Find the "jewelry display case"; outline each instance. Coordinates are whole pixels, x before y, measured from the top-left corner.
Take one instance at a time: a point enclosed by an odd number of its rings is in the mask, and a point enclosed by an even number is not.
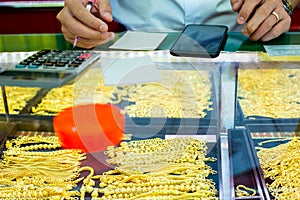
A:
[[[262,59],[261,52],[222,52],[217,59],[183,58],[170,56],[168,51],[134,51],[126,52],[98,50],[103,58],[116,60],[150,57],[159,72],[161,80],[152,82],[121,85],[106,85],[100,61],[74,82],[59,88],[28,88],[22,87],[14,88],[4,87],[8,103],[14,104],[8,106],[9,114],[5,113],[2,97],[0,103],[0,126],[2,155],[12,148],[16,153],[19,147],[36,148],[35,144],[43,144],[38,151],[50,151],[44,148],[57,146],[53,124],[53,118],[66,108],[83,104],[98,103],[113,104],[119,107],[126,116],[124,144],[126,148],[135,147],[132,151],[149,153],[128,158],[136,165],[140,164],[140,158],[144,156],[143,162],[150,164],[141,168],[124,168],[124,160],[115,158],[113,152],[124,151],[112,147],[107,151],[87,153],[85,159],[80,158],[80,167],[76,163],[74,174],[86,179],[77,182],[70,188],[63,191],[67,198],[84,195],[86,199],[95,198],[96,193],[108,198],[115,191],[121,196],[111,196],[116,198],[135,197],[130,195],[150,194],[148,190],[152,191],[151,195],[181,195],[186,198],[192,198],[198,183],[199,177],[205,177],[205,185],[201,185],[207,195],[213,195],[213,199],[272,199],[279,194],[286,194],[281,190],[287,186],[273,187],[272,183],[277,181],[275,176],[270,178],[266,174],[265,157],[284,154],[284,148],[297,152],[297,137],[299,133],[299,67],[297,60],[275,61]],[[174,155],[178,155],[181,160],[186,150],[181,147],[191,145],[186,140],[173,140],[174,136],[190,136],[206,142],[198,144],[205,149],[205,165],[196,163],[204,168],[195,169],[192,163],[180,162],[191,170],[179,171],[180,165],[163,165],[165,177],[156,177],[156,183],[144,183],[151,178],[145,175],[141,181],[141,176],[132,178],[136,172],[149,174],[149,172],[156,174],[160,172],[156,165],[150,163],[159,159],[174,159]],[[245,38],[232,32],[227,44],[227,50],[234,47],[234,51],[243,50],[239,38]],[[16,54],[23,55],[27,53],[4,53],[0,53],[1,63]],[[132,185],[125,190],[119,180],[111,178],[115,176]],[[16,136],[32,137],[33,145],[27,143]],[[292,198],[300,188],[285,189]],[[121,171],[111,171],[116,166],[127,175],[120,177]],[[107,179],[99,179],[103,173],[111,176]],[[268,152],[264,147],[273,147],[274,152]],[[89,177],[93,169],[94,185]],[[150,141],[146,144],[142,142],[137,145],[134,141]],[[248,40],[242,43],[253,47]],[[165,145],[161,154],[156,151]],[[188,182],[179,186],[179,180]],[[282,172],[292,175],[296,178],[296,173]],[[108,185],[115,182],[119,183],[120,189],[114,184]],[[193,154],[199,155],[200,152],[193,150]],[[4,146],[7,141],[11,141],[8,146]],[[162,141],[170,141],[170,146]],[[291,146],[278,146],[284,143]],[[170,173],[171,168],[178,171]],[[194,178],[186,180],[187,175]],[[230,45],[237,41],[239,45]],[[291,160],[292,165],[298,163]],[[296,38],[300,35],[290,35]],[[197,162],[192,157],[191,162]],[[283,170],[285,164],[280,164]],[[51,157],[55,162],[60,161]],[[141,185],[134,185],[136,181]],[[182,187],[178,193],[178,187]]]
[[[259,172],[262,174],[262,183],[267,199],[299,199],[299,176],[293,173],[298,166],[298,162],[293,162],[298,159],[299,149],[299,126],[300,122],[299,118],[300,100],[299,86],[300,76],[300,64],[297,57],[289,57],[289,59],[283,58],[272,61],[261,58],[248,62],[239,62],[237,96],[237,112],[239,116],[239,122],[240,128],[244,130],[249,139],[249,143],[252,147],[252,151],[256,158],[254,160],[260,168]]]
[[[11,97],[7,99],[9,113],[5,113],[5,108],[1,110],[1,119],[4,127],[12,127],[9,129],[3,128],[2,140],[4,160],[11,149],[20,148],[41,151],[59,145],[53,142],[54,133],[53,118],[59,113],[69,107],[87,104],[103,103],[113,104],[119,107],[125,115],[125,136],[124,141],[131,145],[140,142],[139,148],[151,148],[145,152],[141,149],[132,162],[139,167],[134,167],[124,174],[120,171],[113,176],[134,176],[137,170],[142,170],[143,179],[137,181],[142,183],[133,187],[149,187],[141,191],[131,191],[112,194],[108,187],[118,187],[113,184],[103,188],[98,187],[99,183],[93,186],[104,198],[147,197],[153,195],[150,190],[155,190],[159,196],[173,195],[190,198],[203,197],[211,197],[215,199],[227,199],[231,194],[227,130],[233,127],[234,112],[226,112],[234,108],[235,78],[236,62],[212,62],[208,60],[174,57],[170,55],[168,51],[132,52],[102,51],[100,60],[109,59],[113,62],[122,61],[129,61],[145,57],[150,58],[159,73],[159,80],[137,83],[110,85],[105,85],[105,73],[101,61],[97,62],[83,75],[70,84],[57,88],[12,88],[3,86],[2,91],[8,97],[12,96],[20,100],[12,101]],[[81,167],[86,167],[78,176],[85,176],[85,171],[92,170],[98,176],[105,172],[112,173],[111,169],[121,169],[121,159],[113,158],[109,159],[109,150],[103,151],[86,153],[86,159],[81,161]],[[81,181],[72,190],[75,195],[83,195],[82,190],[85,183]],[[192,157],[187,160],[189,152],[185,152],[192,144],[200,147],[193,148]],[[91,190],[85,191],[84,196],[88,199],[93,197]],[[6,197],[13,197],[14,193],[6,188],[7,192]],[[146,184],[145,179],[156,179],[156,182]],[[28,99],[22,99],[22,91],[28,95]],[[222,89],[222,82],[232,88]],[[156,174],[163,173],[165,177],[158,175],[153,177],[151,173]],[[121,187],[115,190],[125,190],[127,186]],[[37,143],[45,146],[33,147]],[[9,180],[19,184],[17,179]],[[128,186],[135,183],[128,180]],[[24,136],[34,138],[24,140]],[[138,161],[142,157],[148,158],[142,161]],[[71,195],[70,191],[65,191],[65,194]],[[220,100],[226,98],[226,104]],[[106,162],[113,159],[117,160],[113,162]],[[52,141],[46,141],[47,136]],[[24,105],[19,108],[18,103]],[[171,192],[164,192],[167,188]],[[130,192],[132,196],[125,196]],[[145,66],[136,66],[136,69]],[[163,182],[158,185],[157,181]]]

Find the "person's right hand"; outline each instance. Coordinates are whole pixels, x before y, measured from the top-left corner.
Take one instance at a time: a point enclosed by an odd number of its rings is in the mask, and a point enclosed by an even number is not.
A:
[[[66,41],[73,44],[76,36],[78,36],[78,41],[76,46],[84,48],[91,48],[97,45],[103,44],[113,39],[114,39],[114,32],[108,32],[108,26],[106,22],[112,22],[112,10],[110,4],[110,0],[95,0],[90,13],[85,7],[89,0],[65,0],[64,8],[57,14],[56,18],[62,25],[61,29]]]
[[[255,41],[259,40],[264,41],[268,41],[275,38],[289,30],[291,22],[291,18],[285,10],[282,4],[282,0],[230,0],[233,10],[234,11],[238,12],[237,23],[241,24],[245,24],[244,29],[243,27],[242,32],[245,36],[249,36],[250,39]]]

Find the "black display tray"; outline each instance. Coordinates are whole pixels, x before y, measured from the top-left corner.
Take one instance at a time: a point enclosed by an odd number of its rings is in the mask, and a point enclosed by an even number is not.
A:
[[[147,117],[129,117],[127,114],[125,117],[129,124],[139,126],[145,126],[149,124],[156,126],[183,126],[181,127],[188,126],[199,126],[203,129],[208,129],[205,127],[216,127],[218,124],[218,118],[217,116],[215,99],[214,97],[213,104],[213,110],[206,111],[206,116],[203,118],[169,118]],[[52,121],[55,115],[35,115],[31,113],[32,108],[40,103],[42,99],[49,91],[48,89],[41,89],[35,97],[28,101],[25,107],[17,114],[10,114],[8,115],[11,121],[18,121],[23,118],[25,119],[46,120]],[[124,103],[123,100],[120,104],[116,105],[123,109],[128,103]],[[2,113],[0,116],[0,121],[6,117],[6,115]]]
[[[255,133],[266,133],[270,132],[277,133],[288,132],[292,133],[293,132],[300,132],[300,121],[292,121],[296,123],[267,123],[263,124],[259,123],[251,123],[246,125],[246,127],[250,132]]]
[[[257,138],[253,139],[253,142],[255,146],[256,147],[260,146],[261,147],[270,148],[275,147],[281,144],[287,143],[288,141],[289,140],[281,141],[277,141],[265,143],[261,146],[259,144],[260,142],[264,142],[270,140],[270,138]],[[270,197],[270,199],[276,199],[271,193],[267,188],[268,194]],[[271,184],[272,182],[272,180],[268,178],[266,179],[264,179],[266,183]],[[271,138],[271,140],[277,139],[279,138]]]
[[[285,143],[289,141],[287,140],[278,140],[277,139],[289,137],[299,136],[300,134],[300,121],[296,121],[296,123],[283,123],[267,124],[251,123],[246,125],[246,128],[248,132],[252,135],[251,140],[254,146],[254,148],[259,146],[268,148],[274,147]],[[261,146],[258,144],[261,142],[267,141],[269,140],[277,140],[271,142],[265,143]],[[268,195],[271,199],[275,199],[271,194],[267,188]],[[272,181],[273,180],[267,179],[262,179],[267,183],[271,183]],[[256,151],[255,149],[255,153],[256,155]]]
[[[13,125],[15,124],[4,122],[0,122],[0,149],[3,149],[4,147],[5,142],[9,134],[10,133],[11,133],[15,126]]]
[[[255,200],[260,199],[269,199],[269,197],[265,184],[262,172],[256,153],[252,140],[248,131],[244,129],[236,129],[228,131],[229,139],[229,148],[230,162],[230,166],[232,177],[231,176],[232,186],[232,191],[234,191],[234,194],[232,194],[232,199],[251,199]],[[243,185],[256,191],[255,195],[244,197],[238,197],[235,192],[238,185]]]
[[[0,122],[0,129],[1,155],[3,150],[5,150],[4,145],[6,140],[16,138],[17,136],[32,135],[42,135],[46,137],[55,134],[52,125],[52,121],[46,120],[38,120],[26,119],[22,118],[19,122]],[[222,170],[221,172],[220,143],[218,137],[218,135],[216,135],[216,141],[208,141],[207,143],[208,149],[207,153],[207,157],[213,157],[217,159],[215,162],[206,162],[210,167],[218,173],[209,175],[208,179],[212,179],[215,183],[218,191],[218,198],[222,192],[220,183],[222,183],[221,178]],[[82,162],[81,166],[90,166],[94,168],[96,174],[100,174],[104,172],[114,168],[114,165],[110,165],[105,162],[108,157],[104,153],[104,151],[98,151],[100,152],[87,153],[87,159]],[[132,135],[131,140],[154,138],[165,138],[166,134],[171,135],[176,135],[177,131],[173,132],[178,128],[174,127],[166,126],[155,134],[154,135],[150,126],[150,131],[146,131],[149,127],[140,128],[140,134],[131,132]],[[136,128],[129,125],[125,128],[129,131]],[[186,130],[191,129],[195,128],[186,126]],[[184,134],[187,136],[192,136],[196,134]],[[88,195],[85,199],[92,199]],[[80,189],[80,184],[75,189]],[[81,175],[85,175],[84,171]],[[187,132],[192,132],[191,130]],[[218,133],[216,131],[214,134]]]
[[[138,117],[132,117],[126,116],[127,121],[132,121],[133,124],[140,125],[151,124],[155,125],[160,126],[163,121],[165,126],[198,126],[207,127],[211,126],[214,127],[218,126],[219,118],[219,109],[218,102],[219,100],[215,90],[218,88],[218,81],[214,80],[216,75],[212,69],[210,65],[203,68],[202,70],[206,70],[210,74],[211,88],[211,99],[212,104],[210,107],[211,110],[205,110],[206,116],[202,118],[172,118]],[[20,117],[35,119],[49,120],[53,120],[54,115],[36,115],[32,113],[32,108],[38,105],[51,89],[49,88],[42,88],[32,99],[28,101],[25,107],[17,114],[9,114],[10,119],[13,121],[20,119]],[[194,66],[189,63],[180,63],[173,62],[169,63],[157,62],[158,68],[161,68],[163,70],[171,69],[176,70],[195,70]],[[123,100],[117,105],[121,108],[135,103]],[[0,113],[0,119],[6,115],[4,113]]]
[[[291,124],[300,123],[300,118],[273,118],[262,116],[247,116],[246,118],[239,103],[237,103],[237,113],[236,120],[237,124],[242,125],[253,124],[262,125],[266,124],[273,125],[279,124],[277,125],[287,125],[287,126]]]
[[[207,162],[206,164],[210,166],[211,168],[217,172],[217,174],[210,174],[207,178],[207,179],[211,179],[214,181],[216,189],[218,190],[218,194],[217,197],[220,197],[221,192],[222,193],[220,184],[221,182],[221,172],[220,153],[218,153],[220,150],[220,146],[219,141],[216,143],[208,143],[207,145],[209,150],[207,156],[208,157],[212,157],[217,158],[217,162]],[[116,166],[106,164],[105,159],[106,161],[108,157],[102,152],[95,152],[97,153],[87,154],[87,159],[82,162],[82,166],[90,166],[94,168],[95,170],[95,174],[101,174],[106,171],[113,169]],[[86,199],[91,200],[90,196],[87,196]],[[77,190],[81,189],[80,188],[80,185],[78,185]],[[159,138],[165,138],[160,136],[163,136],[161,135],[160,135]],[[98,184],[96,181],[96,185]],[[133,138],[136,137],[135,135]]]
[[[35,96],[26,102],[26,104],[18,114],[12,114],[10,112],[7,116],[5,113],[0,113],[0,120],[1,122],[3,118],[5,118],[9,117],[9,120],[12,121],[17,121],[23,118],[28,118],[38,120],[38,119],[47,120],[52,120],[53,118],[54,117],[38,115],[35,116],[30,114],[31,112],[32,107],[36,106],[41,100],[48,92],[51,89],[45,88],[41,88],[36,94]],[[9,100],[7,103],[10,104]],[[0,105],[3,106],[5,105]],[[6,95],[8,95],[7,93]]]
[[[167,123],[165,119],[155,118],[151,119],[141,118],[134,118],[134,119],[126,117],[125,120],[125,134],[129,134],[134,135],[135,139],[139,139],[159,137],[163,137],[166,135],[215,135],[219,132],[216,125],[212,125],[208,126],[201,124],[201,120],[187,118],[183,119],[170,119]],[[19,127],[24,130],[29,131],[35,131],[54,132],[53,121],[53,117],[43,116],[21,115],[10,115],[8,119],[9,119],[10,124]],[[0,116],[0,123],[6,123],[7,121],[6,116]]]
[[[27,101],[25,106],[20,110],[18,114],[13,114],[9,113],[10,116],[25,115],[29,114],[31,112],[31,108],[39,103],[44,96],[46,95],[49,90],[50,89],[45,88],[41,88],[32,98]],[[4,113],[0,113],[0,117],[7,115]],[[6,90],[6,96],[8,96],[9,95]],[[9,100],[7,100],[7,103],[10,104]],[[0,105],[0,106],[4,106],[5,105]]]

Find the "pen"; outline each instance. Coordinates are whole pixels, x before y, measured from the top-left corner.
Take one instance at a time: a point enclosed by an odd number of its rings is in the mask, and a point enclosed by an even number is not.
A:
[[[90,13],[93,4],[94,2],[94,0],[89,0],[86,6],[86,8]],[[74,43],[73,44],[73,48],[76,47],[76,46],[78,42],[78,36],[75,36]]]
[[[94,2],[94,0],[89,0],[86,6],[86,9],[90,12],[93,4]]]

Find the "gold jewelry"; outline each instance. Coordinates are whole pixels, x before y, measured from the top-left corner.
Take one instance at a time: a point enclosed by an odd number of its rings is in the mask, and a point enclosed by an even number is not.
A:
[[[282,64],[274,64],[274,69],[265,68],[261,65],[261,69],[254,69],[257,67],[246,64],[240,67],[238,72],[239,76],[238,81],[238,96],[241,107],[245,117],[258,116],[262,116],[272,118],[300,118],[300,108],[299,104],[300,94],[300,84],[298,84],[300,76],[300,69],[286,69],[282,70]],[[269,88],[271,84],[273,87]],[[289,87],[289,90],[285,89]]]
[[[217,190],[215,184],[212,180],[207,178],[211,174],[217,173],[209,166],[204,162],[214,162],[216,158],[207,158],[206,155],[207,150],[206,141],[188,137],[184,138],[164,139],[157,138],[151,139],[122,142],[119,147],[110,146],[105,153],[110,159],[107,161],[118,166],[114,169],[92,177],[92,178],[100,180],[98,192],[103,194],[102,199],[149,199],[157,197],[165,199],[217,199]]]
[[[87,85],[85,79],[78,79],[74,84],[52,89],[45,95],[37,106],[32,108],[32,112],[36,115],[53,115],[68,107],[72,106],[78,102],[86,101],[86,99],[92,99],[96,103],[107,103],[118,104],[123,100],[131,103],[121,111],[131,117],[166,117],[181,118],[185,117],[194,118],[204,118],[208,111],[212,110],[212,103],[211,99],[212,89],[211,74],[204,71],[198,71],[195,73],[191,70],[160,70],[163,81],[160,83],[151,83],[117,87],[113,86],[105,86],[102,74],[97,70],[91,69],[86,73],[85,77],[89,77],[90,80],[97,80],[95,84]]]
[[[127,165],[144,165],[142,166],[158,163],[162,164],[165,163],[195,163],[199,160],[203,160],[206,154],[207,147],[205,141],[187,137],[184,138],[177,138],[165,140],[159,138],[144,140],[139,140],[127,142],[122,142],[119,147],[109,147],[105,153],[107,155],[111,158],[106,161],[110,164],[117,164],[120,166]],[[139,171],[143,173],[140,169],[134,169],[136,174]]]
[[[246,185],[238,185],[236,188],[236,196],[239,197],[251,196],[255,196],[256,194],[256,190],[245,186]]]
[[[194,118],[204,118],[207,114],[206,110],[211,110],[211,95],[212,91],[211,90],[212,84],[210,80],[210,74],[205,72],[199,71],[196,73],[190,70],[161,70],[162,81],[159,83],[149,83],[140,85],[132,86],[132,89],[128,90],[128,101],[135,103],[129,105],[124,108],[124,112],[131,117],[156,117],[179,118],[183,118],[187,117]]]
[[[276,20],[276,25],[280,20],[279,14],[274,11],[271,13],[271,14],[275,16]]]
[[[272,180],[267,186],[270,192],[275,199],[299,199],[299,188],[300,176],[297,170],[299,169],[300,151],[300,137],[292,137],[289,142],[278,145],[274,147],[270,148],[259,147],[257,155],[260,161],[263,172],[265,178]],[[277,142],[281,140],[268,140],[268,142]],[[266,143],[266,142],[259,144],[262,145]]]
[[[57,137],[44,137],[37,135],[33,136],[29,136],[17,137],[16,139],[8,140],[6,143],[7,150],[3,152],[3,158],[0,164],[0,170],[1,198],[8,199],[73,199],[74,196],[80,196],[79,191],[71,191],[77,184],[76,180],[79,176],[80,161],[85,158],[85,154],[78,150],[64,150],[62,149],[56,150],[60,145]]]
[[[12,114],[19,114],[27,104],[28,101],[33,98],[37,94],[40,89],[41,88],[30,88],[20,87],[6,86],[7,101],[9,102],[8,105],[9,113]],[[3,106],[3,100],[1,95],[0,98],[0,113],[5,113],[5,110]]]
[[[213,180],[206,178],[211,174],[217,173],[204,162],[213,162],[217,159],[206,157],[207,150],[206,141],[188,137],[165,140],[159,138],[135,141],[122,142],[119,147],[109,147],[105,154],[112,159],[119,158],[118,165],[115,169],[105,172],[101,175],[95,175],[94,169],[88,166],[80,167],[80,161],[85,158],[85,154],[78,150],[47,150],[48,146],[58,143],[55,137],[47,139],[47,137],[34,136],[32,137],[20,137],[13,140],[9,140],[6,144],[8,150],[3,155],[3,160],[0,166],[0,175],[1,193],[3,192],[5,198],[16,199],[20,198],[27,199],[41,199],[48,198],[55,199],[59,197],[65,199],[85,198],[86,194],[90,194],[93,199],[133,199],[140,198],[145,199],[154,198],[159,196],[165,199],[192,199],[196,198],[207,199],[217,199],[217,190]],[[139,158],[151,154],[160,158],[158,159],[154,158],[149,162],[141,158],[141,164],[136,165],[134,161],[127,162],[125,158]],[[82,171],[89,171],[89,174],[84,177],[79,178]],[[71,191],[77,184],[82,184],[79,190]],[[170,159],[166,161],[171,153],[176,154]],[[99,188],[94,184],[99,181]],[[38,150],[44,149],[48,152]],[[31,148],[23,148],[27,146]]]

